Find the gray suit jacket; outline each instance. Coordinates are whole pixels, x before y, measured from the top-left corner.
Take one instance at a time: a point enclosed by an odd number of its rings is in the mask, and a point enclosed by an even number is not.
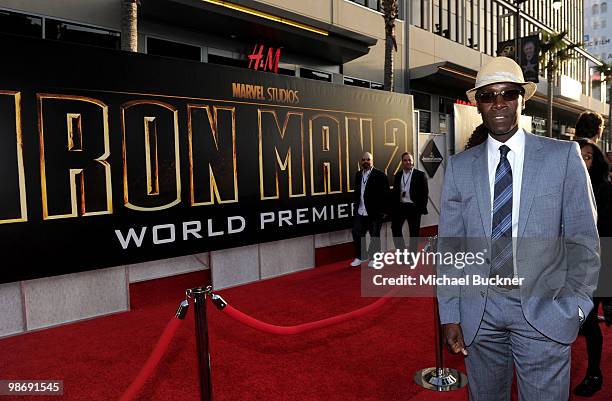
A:
[[[555,140],[526,133],[518,229],[518,236],[515,240],[515,264],[519,277],[524,279],[520,289],[523,313],[529,323],[545,336],[555,341],[568,344],[575,340],[579,327],[578,306],[587,315],[592,308],[591,297],[596,286],[599,269],[599,240],[596,225],[596,209],[592,188],[577,143]],[[463,239],[461,246],[483,251],[486,256],[485,263],[469,265],[462,269],[442,264],[438,265],[438,274],[457,277],[473,276],[488,277],[490,268],[491,198],[489,185],[487,148],[485,143],[450,157],[447,164],[442,195],[438,247],[439,251],[448,251],[457,246],[457,238]],[[466,345],[470,344],[476,335],[483,315],[489,287],[472,285],[456,286],[438,286],[438,298],[441,323],[461,323]]]

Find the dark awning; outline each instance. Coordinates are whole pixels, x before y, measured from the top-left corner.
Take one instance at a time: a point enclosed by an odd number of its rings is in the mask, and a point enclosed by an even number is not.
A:
[[[444,94],[459,98],[464,98],[467,90],[474,87],[477,71],[446,61],[436,63],[412,68],[410,70],[411,85],[416,89],[425,89],[429,92]]]
[[[411,86],[413,89],[436,94],[447,97],[453,97],[459,99],[467,100],[465,92],[474,87],[477,71],[446,61],[436,63],[413,68],[410,70]],[[553,105],[555,112],[553,119],[562,121],[572,125],[578,114],[587,109],[576,103],[555,97]],[[545,118],[547,113],[547,97],[537,92],[526,104],[525,115],[537,116]]]
[[[309,55],[335,63],[341,64],[362,56],[368,53],[370,47],[376,44],[377,39],[278,8],[250,0],[235,0],[230,2],[217,0],[158,0],[154,1],[143,1],[139,12],[143,19],[179,26],[185,29],[215,34],[220,37],[251,44],[258,42],[262,42],[269,46],[280,47],[291,53]]]

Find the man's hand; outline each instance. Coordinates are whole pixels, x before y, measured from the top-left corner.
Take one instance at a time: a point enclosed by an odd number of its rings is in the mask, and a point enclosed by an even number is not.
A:
[[[464,342],[462,331],[460,324],[455,323],[443,324],[443,330],[445,338],[445,341],[448,346],[450,353],[457,354],[461,352],[464,356],[468,355]]]

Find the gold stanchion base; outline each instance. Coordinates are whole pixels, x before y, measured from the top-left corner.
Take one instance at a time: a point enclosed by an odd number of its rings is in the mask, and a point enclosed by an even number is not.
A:
[[[464,374],[454,369],[444,368],[437,368],[433,367],[420,370],[415,373],[414,379],[417,384],[427,389],[435,391],[444,392],[456,390],[464,387],[467,383],[467,376]]]

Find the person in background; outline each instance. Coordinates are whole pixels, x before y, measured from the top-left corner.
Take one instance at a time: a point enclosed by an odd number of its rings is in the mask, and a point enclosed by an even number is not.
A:
[[[468,139],[467,143],[465,146],[465,150],[474,147],[483,143],[487,140],[488,136],[488,130],[484,124],[479,124],[474,130],[472,134]]]
[[[610,297],[612,290],[612,284],[610,272],[609,250],[604,238],[612,236],[612,185],[607,181],[609,166],[601,151],[594,143],[584,138],[576,139],[581,149],[581,153],[589,174],[595,197],[598,215],[597,224],[599,235],[602,239],[601,256],[601,266],[597,289],[593,299],[594,307],[587,317],[580,331],[586,338],[588,365],[585,378],[574,388],[573,393],[578,396],[590,397],[602,388],[603,376],[600,366],[603,343],[603,339],[598,319],[598,311],[600,302],[604,304],[604,314],[607,325],[612,324],[612,311],[610,307]]]
[[[578,138],[585,138],[595,143],[601,138],[603,131],[605,127],[603,117],[597,112],[586,111],[581,113],[577,121],[575,131],[575,136]]]
[[[403,238],[402,229],[404,223],[407,219],[409,228],[410,240],[410,250],[415,252],[418,245],[418,240],[421,222],[421,216],[428,213],[427,207],[429,192],[427,180],[424,172],[414,168],[414,158],[412,154],[405,151],[402,155],[402,169],[395,174],[392,195],[392,227],[393,239],[396,249],[404,249],[406,246]]]
[[[606,154],[607,161],[610,166],[609,172],[608,175],[608,181],[612,182],[612,151],[607,151]]]
[[[355,184],[354,197],[356,212],[354,217],[352,235],[355,248],[355,259],[349,264],[353,267],[360,266],[362,262],[372,259],[373,254],[380,251],[380,233],[385,213],[385,208],[388,197],[389,189],[389,183],[386,174],[382,171],[375,168],[372,153],[366,152],[362,157],[361,163],[362,169],[355,174]],[[366,258],[362,251],[362,242],[367,232],[369,232],[371,238],[369,247]]]

